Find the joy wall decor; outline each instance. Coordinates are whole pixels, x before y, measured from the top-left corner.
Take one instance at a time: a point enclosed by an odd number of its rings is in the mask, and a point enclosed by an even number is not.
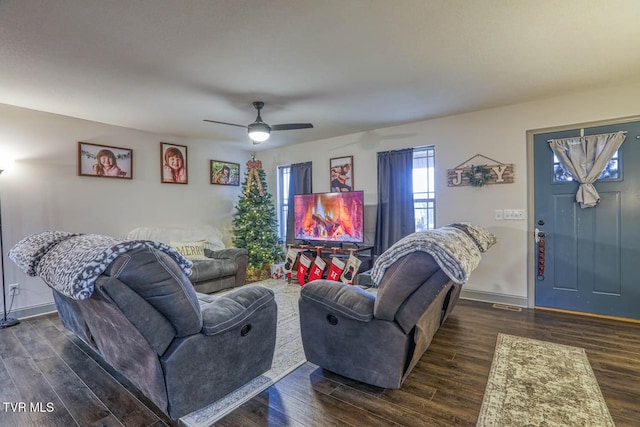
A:
[[[454,168],[447,170],[447,183],[449,187],[464,186],[473,186],[480,187],[491,184],[505,184],[514,182],[514,165],[502,163],[487,157],[480,154],[475,155]]]

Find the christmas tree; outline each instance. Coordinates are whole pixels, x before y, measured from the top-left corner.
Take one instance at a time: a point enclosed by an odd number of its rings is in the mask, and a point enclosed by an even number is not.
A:
[[[281,261],[285,258],[282,248],[278,242],[276,210],[271,195],[267,190],[266,175],[259,160],[255,160],[255,156],[252,155],[252,159],[247,164],[248,171],[242,184],[243,192],[236,207],[236,211],[233,217],[234,233],[233,241],[236,247],[248,249],[248,275],[253,276],[260,270],[264,268],[269,270],[272,263]]]

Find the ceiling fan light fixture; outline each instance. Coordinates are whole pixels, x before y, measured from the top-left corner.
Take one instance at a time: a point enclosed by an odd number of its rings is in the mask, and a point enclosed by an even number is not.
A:
[[[269,138],[271,130],[270,126],[263,122],[256,122],[248,125],[248,133],[250,138],[255,142],[264,142]]]
[[[312,123],[298,123],[278,124],[271,126],[263,121],[260,114],[261,109],[264,107],[264,102],[258,101],[252,103],[258,114],[255,121],[247,126],[234,123],[224,122],[208,119],[204,119],[204,121],[214,123],[244,128],[248,130],[248,134],[254,145],[258,145],[263,142],[269,139],[271,131],[279,131],[305,129],[313,128]]]

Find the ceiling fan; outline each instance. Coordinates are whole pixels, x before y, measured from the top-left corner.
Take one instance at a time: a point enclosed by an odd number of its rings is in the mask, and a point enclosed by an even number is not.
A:
[[[248,125],[242,125],[212,120],[204,119],[205,122],[215,123],[240,127],[248,129],[248,133],[254,144],[255,145],[259,144],[269,138],[271,131],[294,130],[312,128],[314,126],[310,123],[295,123],[285,124],[269,125],[262,120],[260,113],[261,110],[264,106],[264,102],[258,101],[252,103],[258,112],[257,117],[254,122]]]

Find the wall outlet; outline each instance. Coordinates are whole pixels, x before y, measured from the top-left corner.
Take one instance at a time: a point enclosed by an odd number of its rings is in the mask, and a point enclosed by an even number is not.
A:
[[[504,213],[502,209],[496,209],[495,212],[495,220],[503,220],[503,215]]]
[[[20,292],[19,283],[9,284],[9,295],[18,295]]]

